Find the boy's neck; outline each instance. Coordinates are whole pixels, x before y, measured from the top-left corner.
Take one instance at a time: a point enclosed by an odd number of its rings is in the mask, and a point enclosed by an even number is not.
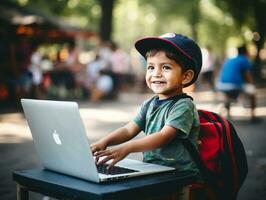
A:
[[[159,95],[156,96],[158,96],[158,100],[163,100],[161,101],[166,100],[167,100],[175,98],[182,95],[185,95],[187,93],[182,92],[168,97],[164,97],[162,98],[161,96],[161,99]]]

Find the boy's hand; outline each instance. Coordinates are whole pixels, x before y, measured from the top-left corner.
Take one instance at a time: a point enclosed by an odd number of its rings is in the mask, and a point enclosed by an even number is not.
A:
[[[129,146],[125,144],[109,149],[98,151],[95,154],[97,162],[97,165],[100,165],[105,163],[110,160],[112,160],[111,161],[110,165],[108,162],[108,169],[112,168],[116,163],[124,158],[130,153]],[[104,157],[101,159],[99,158]]]
[[[106,148],[106,147],[105,143],[104,143],[100,141],[97,142],[92,144],[91,143],[90,148],[91,150],[93,155],[96,156],[95,153],[99,151],[105,150]]]

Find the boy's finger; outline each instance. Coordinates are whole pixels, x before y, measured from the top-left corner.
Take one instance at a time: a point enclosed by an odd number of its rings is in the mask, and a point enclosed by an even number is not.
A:
[[[107,170],[108,170],[112,169],[114,165],[119,161],[115,159],[113,159],[113,161],[109,164],[108,165]]]
[[[98,150],[97,152],[97,149],[94,153],[94,156],[101,156],[105,154],[106,152],[105,151],[107,150]]]
[[[100,158],[100,156],[95,156],[95,160],[96,164],[99,162]]]
[[[94,147],[91,147],[90,149],[93,155],[96,151],[96,149]]]
[[[101,159],[101,160],[98,158],[99,159],[97,163],[97,165],[99,165],[103,164],[112,159],[110,156],[107,156]]]
[[[113,151],[109,149],[105,150],[100,150],[95,152],[95,156],[101,157],[105,156],[109,156],[113,154]]]

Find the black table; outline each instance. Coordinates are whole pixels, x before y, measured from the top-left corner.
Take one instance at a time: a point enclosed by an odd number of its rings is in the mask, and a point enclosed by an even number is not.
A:
[[[179,172],[175,171],[137,177],[105,183],[95,183],[65,175],[42,169],[35,169],[31,170],[17,171],[13,172],[13,178],[17,185],[17,200],[24,200],[28,199],[28,192],[31,191],[41,193],[53,197],[61,199],[61,198],[95,200],[134,199],[138,199],[150,197],[157,197],[173,193],[180,187],[187,185],[195,181],[196,177],[195,173],[191,172]]]

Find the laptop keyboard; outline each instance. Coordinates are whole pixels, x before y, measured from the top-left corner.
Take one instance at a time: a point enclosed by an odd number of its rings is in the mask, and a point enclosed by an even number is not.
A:
[[[107,169],[108,165],[106,164],[101,165],[97,166],[98,173],[100,173],[108,175],[114,175],[128,173],[139,172],[136,170],[134,170],[126,168],[115,166],[114,165],[111,169]]]

